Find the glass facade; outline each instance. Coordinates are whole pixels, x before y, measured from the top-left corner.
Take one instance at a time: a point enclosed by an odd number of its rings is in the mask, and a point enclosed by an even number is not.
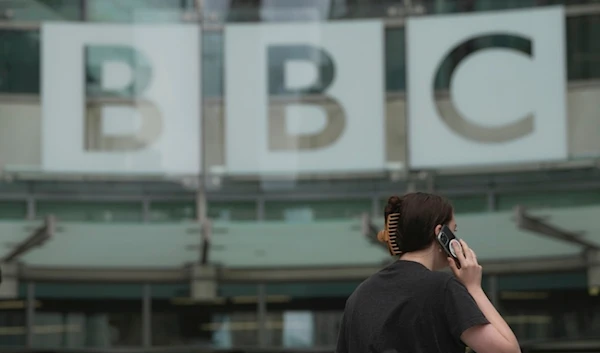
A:
[[[272,347],[292,348],[333,347],[335,343],[346,298],[359,283],[355,282],[323,283],[294,282],[268,285],[266,289],[264,320],[260,319],[262,314],[258,305],[258,285],[222,284],[219,291],[220,301],[216,304],[195,302],[187,298],[189,288],[183,284],[151,285],[151,335],[153,344],[159,346],[194,344],[211,344],[216,348],[252,347],[262,344]],[[35,347],[94,348],[127,347],[140,346],[142,342],[142,289],[140,285],[127,284],[75,285],[62,283],[50,284],[36,284],[34,301],[35,313],[32,339]],[[488,296],[497,298],[497,305],[511,327],[522,341],[553,339],[582,339],[595,338],[600,320],[600,296],[588,292],[585,272],[567,272],[556,274],[532,274],[504,275],[496,277],[497,293],[493,295],[488,285],[490,277],[484,277],[483,283]],[[0,345],[5,346],[22,346],[25,340],[25,297],[14,300],[0,301],[1,313]],[[266,342],[260,343],[260,332],[264,328]]]

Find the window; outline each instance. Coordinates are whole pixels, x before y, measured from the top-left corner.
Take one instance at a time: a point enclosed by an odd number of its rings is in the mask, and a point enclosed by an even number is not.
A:
[[[357,217],[366,212],[371,212],[372,204],[370,200],[337,200],[335,201],[311,201],[299,202],[271,201],[266,203],[265,208],[265,219],[270,220],[285,220],[293,222],[297,222],[301,221],[306,222],[316,220],[324,220],[347,219]]]
[[[388,92],[393,91],[404,91],[406,87],[406,67],[405,50],[406,46],[405,35],[405,31],[404,27],[399,27],[397,28],[390,28],[385,31],[385,53],[386,89]]]
[[[0,220],[22,220],[26,219],[27,213],[27,205],[25,201],[0,201]]]
[[[86,202],[74,201],[70,202],[66,201],[44,201],[37,203],[36,212],[36,218],[40,219],[50,214],[54,215],[59,221],[78,221],[101,222],[142,222],[142,206],[141,202]]]
[[[155,202],[151,202],[150,208],[149,221],[156,222],[167,222],[188,221],[192,221],[196,219],[196,205],[194,201],[157,201]]]
[[[215,221],[251,221],[257,219],[257,210],[256,203],[254,202],[235,201],[227,202],[220,201],[218,202],[208,202],[208,216]]]
[[[567,37],[566,41],[567,51],[568,78],[571,80],[580,80],[598,78],[600,77],[600,41],[597,40],[600,35],[600,15],[588,15],[584,16],[567,18],[566,24],[567,32]]]
[[[39,31],[28,31],[0,29],[0,93],[21,94],[38,94],[40,90],[40,35]]]

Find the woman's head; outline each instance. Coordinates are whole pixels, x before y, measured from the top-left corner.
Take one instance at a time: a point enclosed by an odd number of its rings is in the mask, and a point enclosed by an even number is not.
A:
[[[448,225],[454,232],[455,226],[453,206],[441,196],[420,192],[406,194],[402,197],[394,196],[389,198],[384,211],[387,231],[380,232],[378,236],[380,241],[387,242],[391,252],[396,255],[427,250],[433,246],[437,249],[435,253],[440,255],[434,258],[436,267],[441,263],[446,264],[444,253],[439,251],[435,238],[443,225]],[[395,240],[396,244],[390,244],[390,237]]]

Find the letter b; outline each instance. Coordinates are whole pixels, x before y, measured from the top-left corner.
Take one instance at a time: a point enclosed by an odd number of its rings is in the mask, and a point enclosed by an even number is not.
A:
[[[126,46],[86,45],[85,50],[85,73],[86,89],[85,146],[85,150],[110,152],[140,150],[145,148],[157,140],[162,130],[162,119],[158,107],[152,102],[140,98],[150,85],[153,71],[148,59],[139,50]],[[131,134],[106,135],[104,126],[108,124],[107,119],[111,119],[116,126],[133,125],[121,120],[132,119],[136,110],[141,122],[136,132]],[[123,83],[123,76],[127,76],[125,72],[111,72],[109,64],[122,63],[121,67],[126,67],[130,73],[129,80]],[[116,88],[112,81],[119,81]],[[111,113],[117,116],[111,117]]]
[[[325,91],[333,82],[335,75],[335,65],[332,59],[324,50],[308,45],[278,45],[268,47],[268,80],[269,106],[268,131],[269,149],[273,151],[308,150],[322,148],[334,143],[343,133],[345,124],[345,114],[343,108],[336,99],[325,95]],[[317,105],[325,112],[326,122],[325,128],[321,132],[305,135],[294,135],[289,133],[286,124],[286,109],[293,109],[293,105]],[[317,80],[308,86],[296,89],[288,88],[286,84],[286,64],[292,61],[308,61],[317,67],[318,76]],[[321,95],[317,100],[313,97],[317,95]]]

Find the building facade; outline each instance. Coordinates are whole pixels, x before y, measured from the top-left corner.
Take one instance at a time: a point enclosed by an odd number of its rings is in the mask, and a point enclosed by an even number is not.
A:
[[[380,228],[387,196],[416,190],[440,193],[453,201],[462,237],[475,244],[485,269],[484,288],[522,340],[598,339],[600,324],[597,215],[600,211],[600,103],[600,45],[600,4],[593,1],[290,1],[286,2],[230,1],[73,0],[61,1],[0,1],[0,241],[4,247],[0,347],[118,347],[188,345],[284,347],[333,347],[345,299],[364,278],[390,260],[384,251],[369,240],[365,220]],[[525,231],[516,219],[515,207],[523,206],[531,218],[560,231],[563,240],[550,239],[540,226]],[[14,252],[33,234],[42,243],[24,252]],[[580,239],[569,244],[563,236],[576,234]]]

